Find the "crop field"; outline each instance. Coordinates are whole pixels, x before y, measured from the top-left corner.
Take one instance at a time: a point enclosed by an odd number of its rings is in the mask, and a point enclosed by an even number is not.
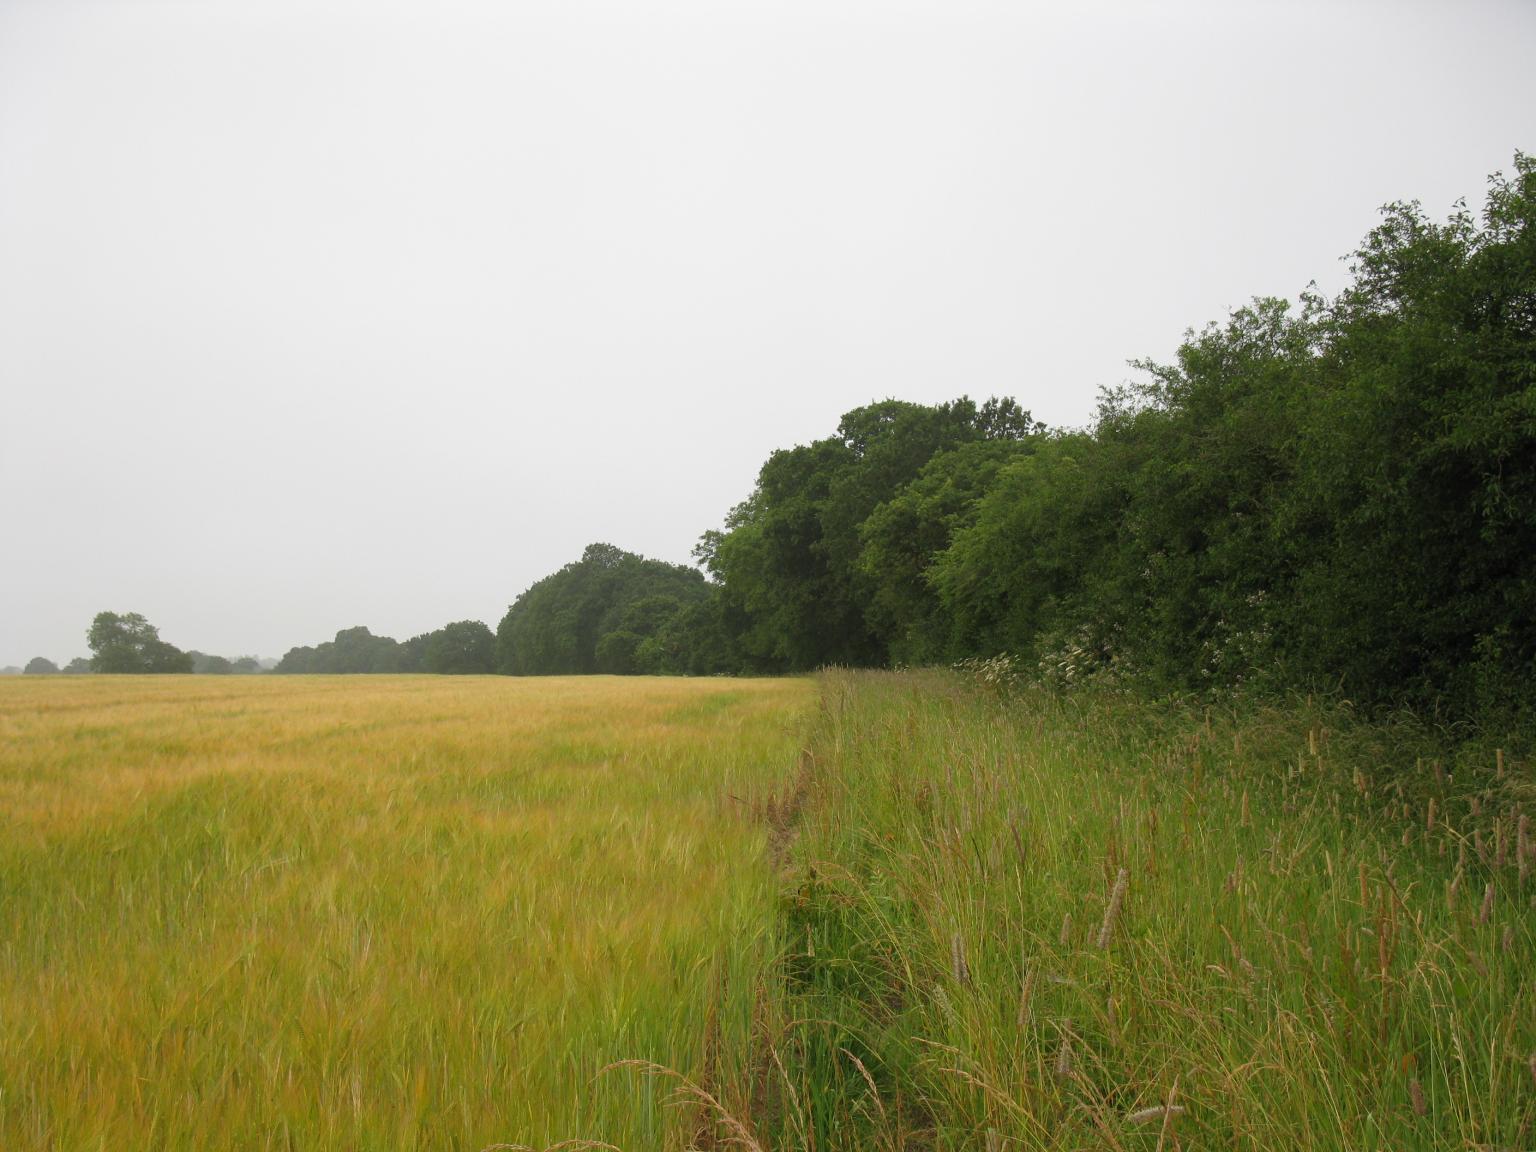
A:
[[[0,682],[0,1147],[7,1149],[478,1149],[501,1141],[539,1147],[577,1137],[643,1150],[681,1142],[663,1083],[606,1064],[639,1059],[694,1070],[705,1046],[742,1051],[762,966],[774,953],[774,876],[765,861],[764,801],[793,776],[814,688],[810,681],[356,677],[91,677]]]
[[[813,680],[528,679],[435,677],[35,678],[0,684],[0,1148],[15,1149],[215,1148],[374,1149],[613,1146],[628,1152],[739,1147],[747,1152],[1283,1149],[1527,1149],[1536,1146],[1536,786],[1521,751],[1403,718],[1367,723],[1342,704],[1298,699],[1189,704],[1102,686],[1063,691],[947,672],[827,673]]]

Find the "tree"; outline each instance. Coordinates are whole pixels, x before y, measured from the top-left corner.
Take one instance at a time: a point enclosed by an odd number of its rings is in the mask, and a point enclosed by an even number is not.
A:
[[[498,670],[517,675],[589,674],[597,671],[623,673],[652,670],[659,656],[653,651],[649,665],[636,659],[641,647],[689,607],[708,599],[713,594],[702,574],[689,567],[647,559],[606,544],[592,544],[581,558],[533,585],[518,597],[501,621],[496,634]]]
[[[1463,207],[1441,225],[1426,219],[1418,204],[1391,204],[1354,258],[1354,282],[1329,309],[1329,340],[1321,358],[1323,383],[1302,419],[1296,452],[1299,481],[1281,507],[1298,574],[1287,621],[1292,661],[1313,678],[1328,678],[1360,697],[1414,700],[1464,714],[1477,708],[1529,710],[1536,671],[1536,571],[1530,561],[1536,553],[1536,158],[1516,154],[1514,175],[1492,177],[1481,221]]]
[[[416,674],[426,672],[426,656],[428,645],[432,638],[433,633],[422,633],[410,638],[399,645],[396,671],[405,674]]]
[[[1092,630],[1096,648],[1103,644],[1117,600],[1103,590],[1104,575],[1122,521],[1116,472],[1096,438],[1081,432],[1045,438],[1032,453],[1015,456],[1000,468],[945,550],[936,556],[928,576],[947,615],[952,655],[1034,654],[1041,637]]]
[[[31,659],[24,668],[24,674],[31,675],[57,674],[59,669],[53,662],[43,657],[39,656]]]
[[[110,611],[97,614],[86,635],[92,654],[92,671],[119,674],[172,673],[191,673],[192,657],[159,638],[158,630],[139,613],[117,614]]]
[[[943,405],[929,406],[889,399],[846,412],[834,436],[772,454],[762,468],[752,495],[729,514],[725,532],[706,534],[697,552],[721,584],[726,614],[743,622],[736,642],[745,661],[761,671],[800,670],[827,664],[878,665],[890,660],[892,636],[904,636],[904,626],[875,608],[880,581],[862,561],[865,524],[878,508],[898,497],[935,457],[975,442],[1014,441],[1038,435],[1043,428],[1012,400],[991,399],[981,406],[963,396]]]
[[[91,661],[84,657],[78,657],[71,659],[62,670],[64,674],[72,675],[87,674],[92,671]]]
[[[914,480],[873,511],[861,526],[862,551],[859,560],[872,588],[865,615],[895,661],[904,664],[931,663],[947,659],[953,646],[953,620],[941,603],[934,582],[936,558],[948,548],[956,532],[973,522],[981,500],[1007,462],[1035,450],[1035,443],[1018,438],[972,442],[933,457]],[[954,655],[971,654],[962,647]]]
[[[401,670],[402,646],[389,636],[374,636],[366,626],[339,630],[334,639],[313,647],[298,647],[290,650],[274,670],[280,673],[348,674],[361,673],[393,673]]]
[[[496,671],[496,637],[484,622],[467,620],[448,624],[426,637],[421,667],[428,673],[441,674],[490,674]]]
[[[316,648],[311,646],[296,646],[287,651],[273,670],[280,674],[305,674],[321,671],[315,665]]]

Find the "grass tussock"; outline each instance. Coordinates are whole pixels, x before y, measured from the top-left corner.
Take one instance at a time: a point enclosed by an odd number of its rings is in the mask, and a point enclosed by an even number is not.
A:
[[[690,1140],[695,1117],[663,1106],[663,1091],[644,1077],[599,1073],[607,1062],[641,1057],[701,1075],[706,1059],[722,1077],[751,1026],[763,959],[776,951],[767,827],[751,814],[790,786],[813,688],[805,681],[703,681],[465,678],[143,678],[22,679],[0,683],[0,1146],[8,1150],[98,1148],[476,1149],[496,1144],[540,1148],[579,1136],[588,1147],[661,1148]]]
[[[828,674],[812,743],[815,767],[787,863],[780,913],[786,949],[772,1023],[757,1030],[772,1077],[756,1099],[756,1142],[781,1149],[1495,1149],[1536,1147],[1536,904],[1529,767],[1470,743],[1452,760],[1435,734],[1406,723],[1369,727],[1340,710],[1303,704],[1226,711],[1148,703],[1108,692],[985,691],[947,674]]]

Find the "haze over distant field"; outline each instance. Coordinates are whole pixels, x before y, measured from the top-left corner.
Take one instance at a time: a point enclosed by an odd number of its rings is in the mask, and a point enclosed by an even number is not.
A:
[[[1536,57],[1536,7],[1526,3],[989,4],[964,2],[586,3],[99,2],[0,0],[0,665],[83,654],[89,618],[100,609],[144,612],[172,644],[226,654],[273,654],[359,623],[402,638],[467,616],[494,624],[514,595],[597,540],[676,561],[743,496],[770,450],[829,433],[841,411],[886,395],[923,402],[1011,393],[1052,425],[1088,422],[1097,388],[1126,378],[1128,357],[1168,358],[1183,333],[1257,294],[1293,295],[1313,279],[1330,292],[1383,201],[1418,197],[1437,218],[1536,140],[1529,61]]]

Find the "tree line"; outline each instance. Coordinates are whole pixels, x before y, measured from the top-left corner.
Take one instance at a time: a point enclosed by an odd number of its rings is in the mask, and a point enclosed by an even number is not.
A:
[[[1517,154],[1513,176],[1492,176],[1480,214],[1460,204],[1445,222],[1430,221],[1416,203],[1391,204],[1350,261],[1351,282],[1336,298],[1262,299],[1185,338],[1171,363],[1136,362],[1137,381],[1104,391],[1090,427],[1048,430],[1011,398],[924,405],[888,400],[849,411],[828,437],[770,454],[751,493],[695,551],[710,580],[601,545],[522,595],[497,630],[497,669],[504,672],[782,673],[823,667],[928,664],[1005,655],[1047,676],[1069,679],[1113,673],[1162,689],[1333,689],[1370,705],[1408,704],[1454,716],[1526,712],[1536,677],[1536,163]]]
[[[334,639],[312,647],[297,647],[289,650],[273,671],[280,673],[398,673],[479,674],[495,672],[495,638],[486,625],[478,621],[460,621],[401,642],[386,636],[374,636],[366,626],[339,630]]]
[[[92,653],[91,657],[76,657],[61,667],[45,657],[34,657],[22,668],[0,670],[4,672],[34,675],[107,673],[112,674],[147,674],[184,673],[237,675],[258,673],[266,670],[255,656],[242,656],[231,659],[194,650],[184,651],[161,639],[157,628],[140,613],[119,613],[107,611],[97,614],[87,632],[87,641]]]
[[[941,663],[1000,655],[1063,680],[1113,673],[1168,691],[1248,686],[1339,690],[1370,705],[1406,703],[1455,715],[1527,713],[1536,674],[1536,162],[1517,153],[1513,176],[1492,176],[1480,214],[1459,205],[1445,222],[1430,221],[1415,202],[1391,204],[1351,260],[1351,283],[1335,298],[1259,299],[1184,339],[1171,363],[1135,362],[1136,381],[1104,391],[1090,427],[1049,430],[1011,398],[924,405],[889,399],[846,412],[830,436],[770,454],[750,494],[694,550],[701,571],[598,545],[520,594],[496,628],[466,620],[400,643],[358,627],[285,655],[276,672],[774,674],[834,665],[871,666]],[[139,638],[139,671],[170,655]]]
[[[888,400],[847,414],[832,437],[771,455],[751,495],[701,545],[741,669],[784,672],[831,664],[927,663],[1006,654],[1068,678],[1111,669],[1170,690],[1251,684],[1279,689],[1325,687],[1374,704],[1406,703],[1457,715],[1528,710],[1536,667],[1536,163],[1518,154],[1513,177],[1492,176],[1481,214],[1460,205],[1443,224],[1429,220],[1416,203],[1391,204],[1351,260],[1351,281],[1337,298],[1260,299],[1201,331],[1188,333],[1172,363],[1137,362],[1139,381],[1104,392],[1091,428],[1047,431],[1006,401],[925,407]]]
[[[279,673],[445,673],[531,675],[605,674],[680,674],[737,671],[740,663],[728,654],[729,638],[706,619],[717,594],[698,569],[648,559],[602,543],[590,545],[580,559],[535,583],[514,601],[494,633],[480,621],[462,621],[402,643],[359,626],[339,631],[333,641],[289,650],[274,670]]]

